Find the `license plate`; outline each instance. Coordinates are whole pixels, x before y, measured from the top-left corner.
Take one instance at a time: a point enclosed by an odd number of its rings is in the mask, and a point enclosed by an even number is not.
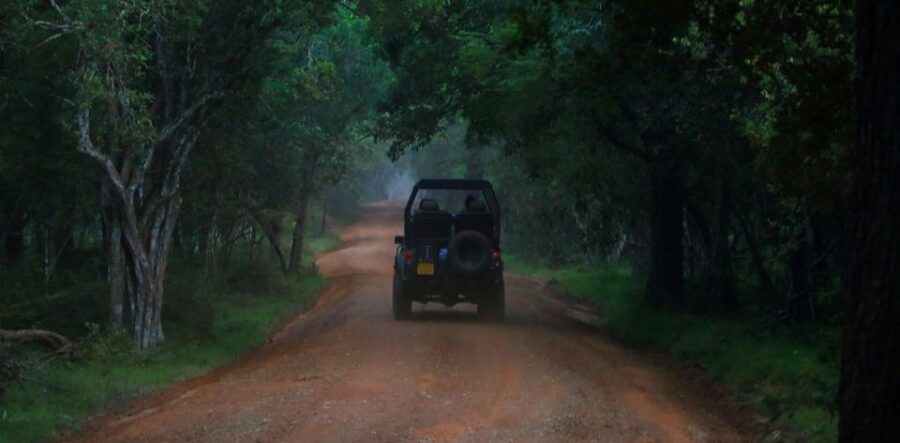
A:
[[[434,275],[434,262],[419,262],[417,265],[417,275]]]

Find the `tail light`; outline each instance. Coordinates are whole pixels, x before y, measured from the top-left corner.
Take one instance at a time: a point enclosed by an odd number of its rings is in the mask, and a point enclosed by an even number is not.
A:
[[[405,255],[404,257],[406,264],[412,264],[414,260],[414,250],[412,249],[406,249],[405,251]]]
[[[495,264],[499,264],[501,261],[501,252],[498,248],[498,250],[495,250],[492,255],[494,265]]]

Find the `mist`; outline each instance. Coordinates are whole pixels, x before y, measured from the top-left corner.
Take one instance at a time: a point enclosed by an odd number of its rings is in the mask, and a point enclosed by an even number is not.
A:
[[[412,173],[408,170],[396,170],[391,179],[389,179],[385,188],[385,193],[389,199],[405,199],[409,194],[416,181]]]

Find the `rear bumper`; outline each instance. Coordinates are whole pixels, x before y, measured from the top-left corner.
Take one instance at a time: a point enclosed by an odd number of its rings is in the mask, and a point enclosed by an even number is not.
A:
[[[400,281],[413,297],[413,299],[424,303],[430,301],[440,301],[446,304],[453,304],[457,302],[475,302],[482,297],[492,293],[503,286],[503,263],[492,264],[485,272],[474,275],[461,275],[454,272],[447,264],[435,264],[435,274],[431,276],[424,276],[416,275],[416,264],[408,265],[399,260],[394,270],[400,277]]]

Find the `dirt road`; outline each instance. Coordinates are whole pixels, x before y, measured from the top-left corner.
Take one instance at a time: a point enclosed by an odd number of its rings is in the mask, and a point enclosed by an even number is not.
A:
[[[581,315],[563,302],[543,295],[539,282],[507,276],[507,321],[503,324],[478,323],[472,306],[449,308],[416,305],[413,322],[393,322],[390,303],[393,236],[401,232],[401,214],[396,204],[385,203],[368,206],[360,222],[344,230],[342,247],[318,258],[318,266],[331,282],[313,309],[295,318],[277,333],[270,344],[213,373],[140,401],[124,415],[100,419],[79,441],[359,441],[434,440],[617,441],[738,441],[748,439],[731,421],[727,410],[677,371],[611,342],[598,332],[573,318]]]

